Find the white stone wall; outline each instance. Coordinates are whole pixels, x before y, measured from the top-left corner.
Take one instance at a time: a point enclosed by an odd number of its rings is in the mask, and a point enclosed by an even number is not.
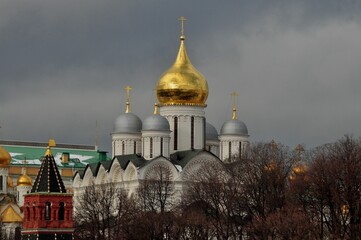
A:
[[[156,131],[143,131],[142,134],[142,155],[145,159],[149,160],[159,156],[161,155],[167,158],[169,157],[169,152],[170,132],[168,131],[162,131],[164,132]],[[150,147],[151,141],[151,137],[152,139],[152,155],[151,152],[151,145]],[[163,151],[161,151],[162,145],[161,147],[161,142],[163,146]],[[161,138],[162,140],[163,138],[163,144],[162,142]]]
[[[8,189],[7,182],[8,172],[8,168],[4,167],[6,168],[0,168],[0,176],[2,176],[2,189],[0,189],[0,193],[7,193]]]
[[[235,156],[238,157],[241,153],[241,156],[243,156],[249,143],[248,140],[248,136],[228,135],[222,135],[219,137],[220,141],[220,153],[219,158],[223,161],[227,160]],[[242,151],[240,154],[240,142],[241,144]],[[228,143],[231,143],[231,152],[230,149],[230,144]]]
[[[32,187],[30,186],[18,186],[16,187],[17,191],[17,199],[19,207],[22,207],[24,204],[24,195],[28,194],[29,193],[30,193]]]
[[[116,134],[112,134],[112,157],[116,156],[117,155],[121,155],[134,154],[134,144],[136,144],[136,154],[140,154],[142,152],[141,133],[131,134],[124,134],[114,133]],[[124,152],[123,149],[123,145],[124,147]]]
[[[220,153],[219,154],[220,145],[220,141],[216,140],[207,140],[206,143],[206,150],[210,152],[216,156],[219,157]]]
[[[160,115],[164,116],[168,121],[170,125],[171,134],[170,135],[170,153],[173,153],[177,151],[190,150],[191,148],[191,120],[194,116],[194,142],[193,149],[203,149],[205,142],[205,116],[204,107],[196,106],[161,106],[160,109]],[[175,133],[174,119],[176,116],[178,119],[178,135],[177,137],[178,141],[178,145],[176,151],[174,148],[174,131]]]

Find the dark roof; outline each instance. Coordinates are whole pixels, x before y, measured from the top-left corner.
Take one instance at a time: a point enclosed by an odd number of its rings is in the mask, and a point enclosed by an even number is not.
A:
[[[147,162],[142,156],[135,154],[130,154],[128,155],[122,155],[116,156],[113,158],[113,162],[114,160],[118,160],[118,161],[122,169],[125,170],[130,161],[131,162],[136,166],[134,167],[139,167],[143,165]]]
[[[206,151],[198,149],[195,149],[193,150],[179,151],[174,153],[170,155],[170,160],[173,164],[178,165],[179,165],[183,168],[196,156],[201,153]],[[208,151],[207,153],[209,153]]]
[[[113,161],[109,160],[105,161],[102,161],[100,162],[103,166],[106,171],[110,171],[109,170],[111,166]]]
[[[55,192],[66,193],[66,190],[60,174],[59,173],[56,163],[52,154],[48,154],[42,158],[42,163],[39,171],[35,181],[31,190],[31,193],[40,192],[46,192],[51,193]]]

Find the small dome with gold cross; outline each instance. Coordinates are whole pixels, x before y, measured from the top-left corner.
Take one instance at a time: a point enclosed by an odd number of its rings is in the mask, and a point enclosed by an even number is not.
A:
[[[18,178],[17,182],[17,186],[32,186],[32,181],[31,177],[28,176],[26,172],[26,169],[23,174]]]

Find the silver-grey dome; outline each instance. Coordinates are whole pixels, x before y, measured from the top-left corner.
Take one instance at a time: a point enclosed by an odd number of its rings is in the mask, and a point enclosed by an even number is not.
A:
[[[224,123],[221,129],[220,135],[237,135],[248,136],[248,130],[244,122],[237,119],[233,119]]]
[[[170,126],[168,120],[164,117],[158,114],[154,114],[146,118],[143,122],[143,131],[170,131]]]
[[[213,125],[208,122],[206,122],[206,140],[218,140],[218,133],[216,129]]]
[[[142,128],[142,123],[138,116],[132,113],[123,113],[116,119],[114,127],[114,133],[140,133]]]

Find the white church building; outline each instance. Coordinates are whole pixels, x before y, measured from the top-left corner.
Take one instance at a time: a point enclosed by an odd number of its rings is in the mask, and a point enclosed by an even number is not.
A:
[[[242,156],[249,144],[249,136],[246,124],[237,118],[237,113],[235,101],[230,119],[223,124],[219,134],[214,126],[208,123],[206,119],[206,102],[208,95],[208,85],[204,76],[191,64],[186,51],[184,34],[182,29],[179,52],[173,65],[161,75],[156,88],[158,102],[154,107],[154,114],[146,118],[142,121],[136,114],[131,111],[130,98],[131,87],[126,86],[127,97],[125,111],[115,121],[112,137],[112,160],[107,160],[87,165],[85,169],[76,173],[73,179],[73,187],[75,196],[81,192],[84,187],[94,184],[103,184],[111,182],[121,183],[124,188],[133,192],[139,184],[140,180],[151,178],[159,166],[170,172],[171,180],[180,183],[199,170],[203,164],[212,163],[222,164],[236,157]]]

